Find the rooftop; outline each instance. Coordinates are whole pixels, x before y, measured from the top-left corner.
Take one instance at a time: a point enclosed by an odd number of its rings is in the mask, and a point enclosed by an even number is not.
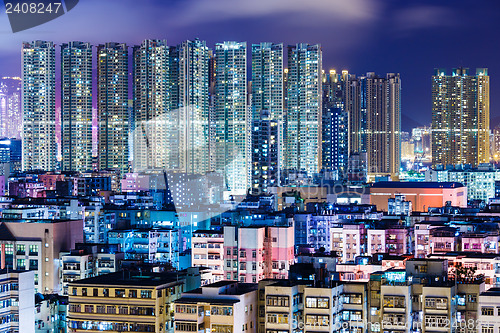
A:
[[[82,285],[105,286],[130,286],[151,287],[155,287],[167,284],[180,284],[184,283],[177,273],[161,273],[120,271],[120,272],[112,273],[75,281],[70,283],[70,285]]]
[[[174,303],[189,304],[195,304],[199,302],[206,303],[221,305],[231,305],[239,302],[239,300],[237,299],[224,299],[216,297],[209,297],[211,296],[203,297],[204,296],[196,297],[191,297],[187,296],[189,297],[182,297],[174,301]]]
[[[500,296],[500,288],[491,288],[481,293],[480,296]]]
[[[460,183],[456,182],[400,182],[394,181],[388,182],[385,181],[381,182],[376,182],[371,185],[372,188],[455,188],[464,187],[464,185]]]

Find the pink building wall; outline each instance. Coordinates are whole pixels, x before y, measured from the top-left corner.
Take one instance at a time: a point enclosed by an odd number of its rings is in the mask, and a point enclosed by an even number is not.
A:
[[[43,183],[46,190],[56,190],[56,182],[59,181],[63,181],[65,178],[65,176],[61,174],[45,174],[43,175],[39,175],[38,177],[39,181]]]
[[[234,242],[227,239],[231,237],[227,232],[226,227],[224,234],[224,277],[234,279],[236,274],[238,281],[249,283],[254,283],[267,278],[285,279],[288,278],[288,272],[295,259],[294,254],[294,227],[240,227],[237,232],[237,238]],[[238,264],[237,270],[231,264],[237,258]],[[236,249],[238,254],[234,255]],[[228,267],[228,262],[231,267]]]
[[[121,190],[124,192],[128,192],[145,191],[149,190],[149,176],[147,175],[141,175],[137,173],[126,173],[124,179],[121,179]]]
[[[407,250],[408,229],[387,229],[386,237],[386,243],[387,253],[394,255],[401,255],[406,254]]]

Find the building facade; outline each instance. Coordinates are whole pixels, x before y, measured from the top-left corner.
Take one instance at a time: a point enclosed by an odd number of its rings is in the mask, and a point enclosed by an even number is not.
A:
[[[482,163],[489,163],[489,135],[490,131],[489,124],[490,113],[489,102],[489,78],[487,68],[477,68],[475,75],[469,74],[469,68],[454,68],[451,75],[447,75],[445,69],[437,69],[432,79],[432,165],[448,165],[469,164],[475,167]]]
[[[0,137],[12,138],[13,139],[21,139],[22,131],[22,122],[23,116],[21,108],[21,79],[18,77],[3,77],[0,81]]]
[[[247,105],[247,46],[245,42],[226,42],[216,44],[215,51],[215,94],[214,107],[216,127],[216,170],[224,173],[225,187],[231,194],[246,194],[250,184],[250,133],[249,129],[251,119]]]
[[[43,41],[23,42],[22,55],[22,97],[23,119],[23,170],[33,170],[37,169],[46,170],[55,170],[57,166],[57,152],[55,130],[56,129],[55,118],[56,113],[55,106],[55,45],[51,42]]]
[[[173,325],[173,301],[177,299],[183,291],[184,285],[184,280],[179,280],[176,274],[161,273],[123,272],[118,272],[76,281],[69,283],[68,332],[82,332],[92,330],[98,331],[139,332],[171,332]]]
[[[279,121],[273,120],[267,111],[263,110],[258,120],[252,120],[252,149],[251,153],[252,161],[252,190],[260,192],[268,192],[268,187],[274,187],[279,185],[281,164],[280,162],[281,150],[281,132]]]
[[[97,46],[97,99],[99,130],[98,155],[99,159],[99,169],[116,168],[120,169],[123,174],[129,171],[129,132],[131,128],[131,122],[128,104],[128,86],[129,82],[128,71],[129,57],[127,45],[122,43],[108,43]]]
[[[330,70],[329,73],[324,72],[322,86],[323,86],[322,119],[322,167],[324,171],[337,171],[339,178],[345,179],[347,171],[347,166],[349,154],[349,148],[348,115],[346,107],[347,89],[351,75],[346,71],[338,73],[334,70]]]
[[[187,40],[177,46],[178,52],[178,90],[179,102],[177,111],[179,119],[179,168],[183,173],[204,174],[210,171],[209,128],[209,49],[205,42],[197,39],[193,41]]]
[[[400,95],[401,83],[399,74],[388,73],[384,79],[371,72],[350,81],[347,96],[347,107],[349,115],[349,131],[350,135],[349,146],[350,153],[366,153],[367,159],[367,172],[369,180],[377,176],[390,176],[396,180],[399,175],[401,156],[401,99]]]
[[[75,171],[82,172],[92,170],[92,87],[93,83],[92,66],[92,46],[90,43],[78,42],[73,42],[61,44],[61,145],[62,163],[61,167],[62,171]]]
[[[288,47],[288,65],[286,97],[287,104],[286,115],[286,134],[284,143],[285,151],[285,160],[284,167],[289,170],[304,171],[310,178],[321,170],[322,152],[321,124],[322,120],[322,51],[320,45],[298,44]]]
[[[133,159],[134,171],[142,171],[156,168],[169,170],[178,168],[177,120],[175,114],[171,112],[174,106],[172,95],[175,90],[171,89],[174,82],[171,72],[175,67],[175,51],[168,47],[166,40],[144,40],[141,45],[133,48],[134,69],[133,88],[134,98],[133,102],[134,122],[133,135],[134,155]],[[171,57],[171,50],[174,57]]]

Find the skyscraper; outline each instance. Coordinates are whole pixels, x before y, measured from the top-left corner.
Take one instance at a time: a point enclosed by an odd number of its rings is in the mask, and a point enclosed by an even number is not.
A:
[[[322,51],[320,45],[299,44],[288,47],[288,61],[286,126],[285,157],[285,168],[289,170],[305,171],[310,177],[321,170],[322,152],[321,124],[322,120]]]
[[[224,173],[226,190],[234,194],[245,194],[249,188],[250,178],[250,160],[249,156],[250,150],[250,121],[251,117],[248,111],[247,104],[247,60],[246,53],[247,47],[245,42],[226,42],[216,44],[215,51],[215,90],[214,111],[216,119],[216,170]]]
[[[346,102],[347,87],[351,76],[346,70],[341,73],[337,73],[334,69],[329,72],[323,74],[322,131],[322,166],[324,171],[338,171],[340,179],[345,176],[349,156],[348,143],[349,138],[348,127],[348,114],[345,106]]]
[[[98,107],[99,131],[99,144],[98,149],[100,169],[113,168],[119,168],[123,173],[128,171],[129,149],[129,129],[130,123],[128,105],[128,49],[126,44],[114,43],[106,43],[97,47],[97,72],[98,83],[97,87]]]
[[[367,159],[367,170],[368,176],[372,181],[375,176],[390,176],[396,179],[399,174],[401,155],[401,129],[400,79],[399,74],[388,73],[385,79],[372,73],[367,73],[367,75],[350,80],[347,95],[347,109],[349,113],[349,147],[350,153],[366,153]]]
[[[252,120],[252,148],[251,152],[252,160],[252,190],[267,192],[268,187],[273,186],[278,186],[279,182],[279,149],[279,139],[280,133],[278,121],[272,118],[268,110],[262,110],[260,118]]]
[[[283,58],[283,44],[263,43],[252,45],[252,112],[254,121],[260,119],[262,110],[268,110],[270,117],[280,122],[283,122],[283,110],[284,106],[283,87],[283,77],[284,73]]]
[[[167,45],[166,40],[144,40],[141,45],[133,47],[134,69],[134,80],[133,84],[134,100],[134,120],[135,126],[133,130],[134,140],[134,150],[133,163],[135,171],[157,168],[162,169],[176,169],[178,160],[173,156],[177,153],[176,147],[172,145],[172,135],[177,125],[177,120],[172,112],[171,83],[171,77],[170,72],[171,68],[170,49]]]
[[[61,45],[61,119],[62,171],[76,171],[80,172],[92,170],[92,44],[76,41]]]
[[[445,69],[437,69],[432,79],[432,165],[447,165],[468,164],[475,166],[481,163],[489,163],[489,77],[487,68],[476,68],[476,75],[469,75],[469,68],[457,68],[452,70],[452,75],[447,75]]]
[[[277,128],[275,128],[278,132],[276,145],[278,149],[278,163],[275,167],[275,173],[276,181],[280,180],[280,170],[283,164],[284,98],[284,74],[283,51],[283,44],[263,43],[252,45],[252,117],[253,121],[258,121],[262,120],[262,111],[265,111],[265,117],[275,121]],[[254,170],[252,177],[255,186]],[[275,187],[279,182],[274,182]],[[256,140],[252,138],[254,144]],[[254,151],[251,155],[254,156]]]
[[[22,97],[23,119],[23,170],[32,170],[36,169],[51,170],[56,169],[56,162],[57,154],[55,130],[55,47],[52,42],[44,41],[35,41],[31,42],[24,42],[22,50]]]
[[[0,137],[3,137],[20,139],[22,134],[22,121],[21,98],[21,79],[18,77],[3,77],[0,81]]]
[[[205,41],[196,40],[192,41],[188,40],[182,43],[177,47],[179,60],[178,64],[179,110],[178,108],[179,122],[179,158],[180,170],[187,173],[191,173],[202,174],[210,171],[209,128],[209,51]]]

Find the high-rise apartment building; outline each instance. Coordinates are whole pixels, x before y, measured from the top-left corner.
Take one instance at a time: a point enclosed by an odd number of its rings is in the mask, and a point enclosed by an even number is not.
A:
[[[252,190],[267,192],[268,187],[278,186],[280,178],[280,168],[281,164],[279,160],[281,148],[279,145],[281,134],[279,121],[274,119],[267,110],[262,110],[260,118],[252,120],[252,150],[251,154],[252,158]]]
[[[246,194],[250,181],[250,167],[249,163],[250,145],[250,116],[247,106],[247,60],[246,53],[247,47],[245,42],[225,42],[216,44],[215,53],[215,90],[214,111],[216,119],[216,170],[224,173],[225,187],[232,194]]]
[[[489,163],[489,78],[487,68],[476,68],[476,75],[469,75],[469,68],[454,68],[451,75],[447,75],[445,69],[437,69],[432,79],[432,159],[433,165],[449,165],[468,164],[475,166],[481,163]]]
[[[323,73],[322,84],[323,94],[322,109],[322,168],[326,171],[338,171],[340,179],[345,176],[349,154],[348,145],[349,136],[348,129],[348,114],[346,110],[346,100],[347,88],[351,75],[346,71],[338,73],[334,70],[330,70],[329,73]]]
[[[260,110],[268,110],[272,119],[282,122],[283,118],[284,99],[283,94],[283,77],[284,73],[283,54],[283,44],[263,43],[252,45],[252,111],[253,119],[260,119]]]
[[[3,77],[0,81],[0,137],[4,137],[17,139],[21,139],[22,133],[22,121],[21,98],[21,79],[18,77]]]
[[[97,78],[98,82],[97,86],[99,135],[98,145],[99,165],[99,169],[114,168],[120,169],[122,173],[128,172],[129,166],[129,136],[130,118],[128,106],[128,48],[126,44],[118,43],[107,43],[97,46]]]
[[[322,118],[322,53],[320,45],[299,44],[288,47],[287,97],[286,123],[285,160],[285,169],[306,172],[310,177],[321,170],[322,152],[321,126]]]
[[[76,171],[80,172],[92,170],[92,44],[76,41],[61,45],[61,137],[62,171]]]
[[[209,125],[209,50],[205,41],[201,41],[197,39],[193,41],[188,40],[183,42],[177,47],[178,55],[178,89],[179,103],[177,112],[179,119],[179,167],[182,172],[190,173],[203,174],[211,170],[210,166]]]
[[[261,113],[264,109],[268,112],[270,119],[276,121],[279,131],[279,135],[277,144],[279,148],[279,169],[283,164],[284,99],[284,73],[283,44],[277,44],[264,42],[252,45],[252,121],[261,120]]]
[[[32,42],[24,42],[22,49],[22,97],[23,119],[23,170],[32,170],[36,169],[49,170],[56,170],[57,154],[55,127],[55,47],[52,42],[44,41],[34,41]]]
[[[367,172],[370,180],[377,176],[390,176],[397,179],[399,173],[401,156],[401,104],[400,93],[401,83],[399,74],[388,73],[384,79],[370,72],[366,75],[350,80],[347,95],[347,109],[349,113],[349,147],[350,153],[366,153],[367,159]]]
[[[419,127],[412,129],[411,140],[414,145],[414,151],[415,155],[420,157],[422,159],[427,159],[431,158],[432,154],[431,149],[431,128],[426,126],[422,127]]]
[[[492,158],[497,162],[500,158],[500,127],[498,124],[492,131],[492,138],[491,147],[490,152],[491,150]]]
[[[141,45],[133,47],[134,69],[134,81],[133,85],[134,99],[134,105],[133,109],[135,126],[133,130],[134,140],[134,150],[133,163],[135,171],[158,168],[163,169],[177,169],[178,165],[177,152],[177,144],[175,140],[178,136],[176,132],[177,126],[177,120],[172,112],[173,107],[177,107],[177,103],[172,103],[171,89],[171,64],[170,49],[167,45],[166,40],[144,40]]]

